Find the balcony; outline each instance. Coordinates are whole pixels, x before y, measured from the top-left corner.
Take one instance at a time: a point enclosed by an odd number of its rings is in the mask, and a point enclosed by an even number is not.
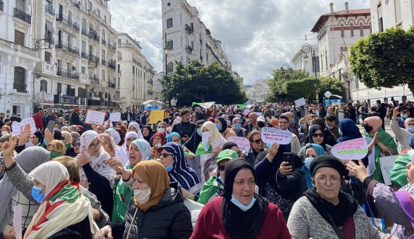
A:
[[[89,77],[89,80],[90,84],[99,85],[100,84],[99,79],[95,76],[91,77]]]
[[[193,49],[191,46],[187,45],[186,47],[186,51],[189,53],[192,53]]]
[[[61,22],[67,25],[77,31],[79,31],[80,27],[79,27],[78,23],[74,22],[71,18],[69,18],[62,14],[59,14],[58,18],[57,19],[56,18],[57,22]]]
[[[114,53],[116,50],[116,45],[115,44],[113,45],[112,46],[109,42],[108,45],[109,50],[113,51]]]
[[[82,35],[86,36],[87,37],[88,37],[88,33],[86,29],[82,28],[82,32],[81,30]]]
[[[57,104],[55,103],[66,104],[77,104],[77,100],[78,98],[77,96],[61,95],[63,96],[58,95],[54,95],[54,103]]]
[[[68,48],[69,52],[72,52],[70,53],[77,55],[75,56],[79,56],[79,49],[75,48],[77,47],[71,46],[69,44]]]
[[[91,54],[89,54],[89,56],[88,61],[91,62],[95,62],[97,65],[99,62],[99,58]]]
[[[16,91],[16,92],[23,93],[27,93],[27,84],[14,81],[13,85],[13,89],[17,90]]]
[[[13,16],[29,24],[31,24],[31,15],[28,14],[21,10],[17,8],[14,8],[14,14]]]
[[[187,24],[185,24],[185,29],[188,34],[191,34],[193,31],[192,27],[191,27]]]
[[[102,39],[102,44],[106,46],[106,40]]]
[[[100,39],[96,31],[92,30],[90,30],[88,36],[90,38],[99,42]]]
[[[89,57],[87,53],[85,52],[81,52],[81,58],[88,59]]]
[[[15,53],[19,53],[31,56],[37,58],[37,52],[33,49],[10,42],[0,38],[0,49],[3,49],[11,51]]]
[[[101,62],[102,65],[106,66],[106,60],[102,59]]]
[[[111,88],[116,88],[116,83],[108,82],[108,87]]]
[[[70,26],[77,31],[79,31],[80,28],[79,25],[75,22]]]
[[[116,62],[115,61],[112,61],[108,62],[108,67],[113,70],[115,71],[116,69]]]
[[[55,13],[56,14],[52,4],[48,4],[45,9],[46,13],[47,13],[52,16],[55,17]]]

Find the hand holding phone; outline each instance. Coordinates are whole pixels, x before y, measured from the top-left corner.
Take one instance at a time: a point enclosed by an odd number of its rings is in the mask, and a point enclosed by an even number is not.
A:
[[[47,127],[50,132],[53,133],[54,131],[54,127],[56,122],[54,120],[50,120],[48,123]]]
[[[289,166],[292,166],[292,171],[294,167],[294,159],[292,155],[292,152],[284,152],[283,155],[283,161],[288,163]]]

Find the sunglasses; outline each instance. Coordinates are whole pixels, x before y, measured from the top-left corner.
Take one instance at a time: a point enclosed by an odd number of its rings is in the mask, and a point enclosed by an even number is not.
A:
[[[80,146],[80,143],[76,143],[72,146]]]
[[[254,143],[259,144],[263,142],[262,139],[258,139],[253,141]]]
[[[172,156],[170,155],[172,154],[164,153],[159,156],[162,156],[163,158],[167,158],[168,156]]]
[[[220,171],[224,171],[225,170],[225,166],[221,165],[223,166],[219,166],[218,169]]]
[[[319,134],[316,133],[312,134],[312,137],[320,137],[320,138],[324,137],[324,134]]]

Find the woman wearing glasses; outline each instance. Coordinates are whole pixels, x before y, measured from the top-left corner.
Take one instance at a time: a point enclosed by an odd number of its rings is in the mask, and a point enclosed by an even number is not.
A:
[[[257,130],[253,130],[248,134],[247,139],[249,140],[250,144],[250,150],[246,156],[245,158],[253,167],[255,163],[257,157],[260,152],[264,151],[264,144],[261,138],[261,133]]]
[[[110,216],[112,215],[113,198],[112,184],[116,175],[115,173],[108,164],[110,157],[108,153],[103,148],[97,132],[93,130],[88,130],[80,138],[80,152],[77,156],[78,162],[81,167],[80,172],[80,176],[85,186],[88,186],[89,191],[95,194],[102,205],[103,210]]]
[[[331,155],[331,150],[332,146],[325,143],[324,138],[324,128],[320,125],[316,124],[312,126],[309,128],[310,142],[303,147],[301,149],[299,152],[299,156],[304,160],[306,159],[305,154],[306,149],[309,147],[309,144],[314,143],[320,145],[326,153],[327,155]]]
[[[310,168],[315,186],[304,193],[304,196],[295,202],[289,217],[287,225],[293,239],[301,238],[305,239],[312,238],[331,238],[335,237],[347,239],[348,238],[388,238],[383,234],[373,227],[368,218],[356,200],[350,195],[340,190],[341,186],[344,182],[344,178],[347,173],[345,165],[338,159],[332,156],[325,155],[317,157],[311,164]]]

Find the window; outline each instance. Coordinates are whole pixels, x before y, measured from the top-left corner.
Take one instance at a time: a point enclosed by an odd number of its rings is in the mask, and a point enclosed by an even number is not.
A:
[[[49,65],[51,63],[50,59],[51,61],[51,53],[46,51],[45,50],[45,54],[44,61],[48,63]]]
[[[102,60],[106,60],[106,56],[105,58],[106,55],[105,50],[102,50]]]
[[[172,72],[173,72],[173,67],[174,67],[172,62],[169,62],[167,65],[167,70],[166,68],[167,73]]]
[[[22,32],[15,30],[15,41],[14,43],[18,45],[24,46],[24,42],[25,34]]]
[[[132,66],[132,73],[134,76],[135,72],[135,66]]]
[[[17,93],[18,92],[26,93],[26,82],[25,75],[26,71],[24,68],[20,67],[15,67],[14,70],[14,82],[13,89],[16,89]]]
[[[82,66],[81,69],[81,73],[85,75],[86,73],[86,67]]]
[[[82,19],[82,29],[86,30],[87,26],[86,20],[83,18]]]
[[[340,25],[341,29],[341,37],[344,37],[344,25],[342,24]]]
[[[105,34],[105,30],[102,30],[102,39],[104,43],[106,41]]]
[[[120,52],[118,52],[118,61],[122,61],[122,53]]]
[[[106,24],[107,21],[106,16],[104,16],[104,21]]]
[[[121,43],[121,39],[118,39],[118,45],[122,44]]]
[[[168,19],[167,20],[167,28],[169,28],[173,27],[173,20],[174,19],[170,18]]]
[[[98,9],[96,9],[96,14],[99,18],[100,16],[100,10]]]
[[[92,9],[92,5],[91,1],[88,1],[88,10],[91,10]]]
[[[57,95],[61,95],[62,91],[62,83],[59,83],[58,81],[57,86]]]
[[[354,35],[354,26],[351,22],[350,27],[350,36],[353,37]]]
[[[167,42],[167,47],[169,50],[173,50],[173,40],[171,40]]]
[[[361,21],[360,26],[360,36],[363,36],[364,35],[363,31],[364,31],[363,27],[363,23]]]
[[[47,81],[45,80],[41,80],[40,85],[40,91],[43,91],[47,93]]]
[[[26,1],[24,0],[17,0],[16,3],[16,8],[24,12],[26,12]]]
[[[400,0],[394,0],[395,8],[395,13],[396,19],[395,19],[397,24],[399,24],[400,23],[402,19],[401,18],[401,7]]]

